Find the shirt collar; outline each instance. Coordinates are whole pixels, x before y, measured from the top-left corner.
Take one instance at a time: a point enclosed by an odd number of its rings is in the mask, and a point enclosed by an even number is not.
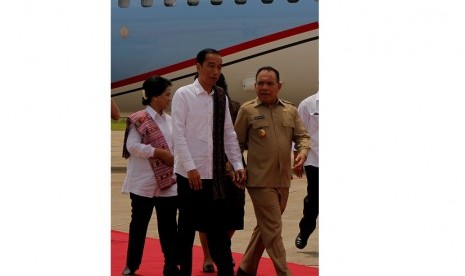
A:
[[[158,114],[151,106],[147,105],[146,110],[153,119],[159,118],[163,118],[165,116],[165,112],[162,113],[162,115]]]
[[[318,91],[315,95],[315,107],[317,114],[319,111],[319,93]]]
[[[208,95],[213,95],[214,91],[214,89],[212,89],[212,93],[208,94],[209,93],[205,90],[204,89],[200,83],[199,83],[198,79],[195,79],[194,83],[193,84],[194,88],[194,92],[196,95],[200,95],[200,94],[204,93]]]
[[[255,100],[255,102],[254,106],[265,105],[258,97]],[[279,97],[278,100],[276,104],[275,105],[275,106],[279,104],[283,106],[285,106],[281,99]]]

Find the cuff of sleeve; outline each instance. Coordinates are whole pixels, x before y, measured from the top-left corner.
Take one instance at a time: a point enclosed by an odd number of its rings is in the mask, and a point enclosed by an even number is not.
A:
[[[235,162],[237,163],[232,164],[234,168],[235,171],[242,169],[244,169],[242,162]]]
[[[186,161],[188,162],[184,162],[183,165],[185,169],[186,173],[187,172],[191,170],[196,169],[195,165],[193,161]]]
[[[300,150],[299,150],[298,154],[304,154],[307,158],[308,156],[308,149],[302,149]]]

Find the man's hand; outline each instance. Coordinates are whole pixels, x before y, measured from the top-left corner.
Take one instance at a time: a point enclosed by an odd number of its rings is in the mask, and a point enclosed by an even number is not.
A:
[[[292,169],[296,175],[300,178],[303,176],[303,165],[308,157],[304,154],[300,153],[298,153],[294,161],[294,165],[292,168]]]
[[[194,169],[187,172],[190,188],[194,190],[198,190],[202,189],[202,184],[201,180],[200,175],[197,169]]]
[[[292,169],[293,171],[297,177],[302,178],[303,174],[303,166],[297,167],[296,166],[292,167]]]
[[[231,176],[233,182],[238,188],[243,189],[245,188],[245,186],[247,178],[246,170],[244,169],[239,169],[241,170],[237,170],[232,173]]]

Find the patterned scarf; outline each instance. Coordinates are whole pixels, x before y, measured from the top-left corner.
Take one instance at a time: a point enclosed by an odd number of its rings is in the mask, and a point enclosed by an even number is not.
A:
[[[151,145],[155,148],[169,149],[168,145],[161,131],[151,116],[144,110],[135,113],[128,117],[126,124],[126,128],[122,156],[127,159],[131,155],[127,149],[126,144],[131,124],[135,125],[137,132],[142,136],[142,143]],[[163,190],[173,185],[176,181],[172,178],[173,174],[173,167],[170,167],[163,163],[161,159],[150,156],[149,161],[153,170],[158,186]]]
[[[225,170],[226,160],[226,155],[224,151],[224,127],[226,104],[226,99],[224,91],[221,87],[213,86],[214,91],[213,98],[214,103],[213,108],[213,146],[213,191],[215,200],[220,199],[226,199],[225,191],[226,192],[225,186],[226,168]]]

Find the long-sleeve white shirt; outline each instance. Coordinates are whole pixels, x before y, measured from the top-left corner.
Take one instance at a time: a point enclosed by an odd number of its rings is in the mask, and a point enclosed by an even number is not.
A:
[[[319,91],[315,94],[310,96],[305,99],[299,104],[298,111],[305,126],[311,138],[311,148],[308,154],[306,162],[305,161],[304,166],[310,165],[315,167],[319,167]]]
[[[173,135],[175,162],[174,168],[175,172],[187,178],[187,172],[194,169],[198,169],[201,179],[213,179],[213,139],[212,135],[213,127],[213,92],[208,94],[196,79],[192,84],[179,88],[173,96],[171,109],[172,113]],[[225,152],[229,161],[233,166],[235,170],[243,169],[241,153],[237,138],[230,115],[228,103],[226,102],[225,120],[224,127],[224,142]]]
[[[158,187],[156,179],[152,168],[148,159],[154,155],[155,148],[150,145],[143,144],[141,137],[134,126],[132,124],[127,139],[126,146],[130,154],[127,165],[127,173],[122,190],[123,193],[133,193],[142,196],[151,198],[155,196],[160,197],[177,196],[177,184],[175,184],[166,189],[162,190]],[[163,134],[171,152],[173,152],[172,131],[172,127],[171,116],[164,112],[161,116],[153,109],[147,105],[146,110],[153,119]]]

